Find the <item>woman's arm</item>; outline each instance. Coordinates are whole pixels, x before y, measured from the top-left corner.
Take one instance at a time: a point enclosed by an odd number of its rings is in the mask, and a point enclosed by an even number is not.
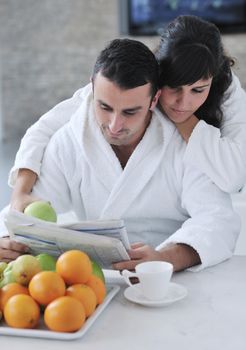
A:
[[[184,159],[185,163],[193,166],[207,174],[214,183],[224,191],[231,193],[238,191],[245,185],[246,181],[246,92],[243,90],[237,77],[233,74],[233,80],[231,85],[225,95],[224,102],[222,106],[223,114],[223,118],[221,128],[219,129],[207,124],[202,120],[198,122],[194,120],[182,130],[179,130],[184,139],[188,142]]]

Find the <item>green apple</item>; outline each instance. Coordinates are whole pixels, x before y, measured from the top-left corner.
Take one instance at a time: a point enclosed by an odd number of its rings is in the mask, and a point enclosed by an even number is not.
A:
[[[105,283],[105,277],[101,267],[100,266],[96,261],[92,260],[91,259],[92,267],[92,274],[98,277]]]
[[[56,222],[57,220],[57,216],[55,211],[49,202],[43,201],[35,201],[27,206],[24,211],[24,214],[35,217],[42,220],[52,222]]]
[[[15,277],[13,275],[12,271],[11,270],[7,271],[4,275],[3,278],[0,283],[0,288],[1,288],[6,285],[10,283],[16,282]]]
[[[12,274],[16,281],[16,282],[21,284],[25,286],[29,283],[32,277],[37,273],[41,271],[41,267],[38,261],[34,256],[30,255],[23,255],[21,256],[20,256],[14,261],[12,269]]]
[[[12,262],[8,263],[6,268],[4,269],[1,281],[0,282],[0,288],[1,288],[6,285],[10,283],[16,282],[15,278],[12,273],[12,269],[14,261],[10,261]]]
[[[4,271],[4,275],[8,272],[12,270],[14,262],[15,261],[12,261],[8,263],[7,266]]]
[[[38,261],[41,267],[42,271],[55,271],[56,269],[56,259],[52,256],[46,253],[42,253],[38,255],[37,254],[36,258]]]
[[[4,270],[7,268],[8,264],[5,262],[0,262],[0,281],[2,279]]]

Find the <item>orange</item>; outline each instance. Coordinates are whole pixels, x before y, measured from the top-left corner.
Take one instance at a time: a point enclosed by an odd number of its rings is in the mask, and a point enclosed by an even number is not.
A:
[[[97,299],[97,304],[101,304],[104,300],[106,295],[106,287],[103,281],[98,277],[94,275],[91,275],[89,279],[86,284],[93,289],[96,295]]]
[[[4,310],[4,317],[6,322],[10,327],[17,328],[35,328],[38,324],[40,316],[40,309],[38,305],[30,295],[23,294],[19,294],[13,296],[9,298],[5,305]]]
[[[97,305],[97,298],[95,293],[92,288],[84,284],[77,284],[71,286],[67,288],[66,295],[68,295],[77,299],[83,304],[85,311],[86,317],[89,317],[94,311]]]
[[[15,295],[20,294],[25,294],[29,295],[29,292],[27,287],[25,287],[18,283],[9,283],[1,288],[0,303],[0,310],[3,310],[6,303],[9,298]]]
[[[84,323],[86,318],[85,313],[84,307],[80,301],[70,296],[64,296],[56,299],[49,304],[46,308],[44,314],[44,321],[47,327],[51,330],[59,332],[72,332],[76,331],[80,329]]]
[[[66,289],[65,283],[63,279],[56,272],[52,271],[41,271],[32,278],[29,284],[29,293],[39,304],[44,305],[48,305],[52,301],[57,298],[65,295]]]
[[[92,274],[92,265],[90,259],[87,254],[81,251],[77,250],[69,250],[58,257],[56,264],[56,269],[57,273],[61,276],[68,285],[76,284],[81,283],[86,283],[89,278]]]

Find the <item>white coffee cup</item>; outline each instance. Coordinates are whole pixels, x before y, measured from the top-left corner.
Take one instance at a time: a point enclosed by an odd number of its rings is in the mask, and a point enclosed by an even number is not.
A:
[[[162,300],[166,296],[173,271],[173,265],[170,263],[162,261],[149,261],[138,264],[135,269],[136,271],[135,273],[127,270],[123,270],[122,274],[127,284],[134,288],[139,292],[146,298],[150,300]],[[139,284],[135,285],[131,283],[130,278],[133,277],[137,277],[139,280]]]

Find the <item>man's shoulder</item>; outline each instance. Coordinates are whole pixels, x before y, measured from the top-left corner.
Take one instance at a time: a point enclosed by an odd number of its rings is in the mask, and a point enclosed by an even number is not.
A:
[[[65,154],[75,151],[73,151],[75,147],[76,141],[75,137],[73,137],[73,133],[72,131],[70,122],[68,122],[68,123],[64,125],[53,134],[47,147],[48,152],[52,150],[53,151],[58,152],[61,154]]]
[[[84,100],[92,90],[92,86],[90,82],[89,84],[86,85],[86,86],[79,89],[72,95],[72,97],[66,99],[60,102],[53,107],[50,111],[50,112],[58,114],[61,116],[64,114],[69,114],[70,116],[77,110]]]
[[[158,130],[162,130],[164,146],[168,149],[173,151],[178,158],[185,152],[186,147],[186,143],[179,132],[174,123],[162,112],[157,108],[156,108],[154,112],[154,116],[157,120],[158,125],[159,123]]]

